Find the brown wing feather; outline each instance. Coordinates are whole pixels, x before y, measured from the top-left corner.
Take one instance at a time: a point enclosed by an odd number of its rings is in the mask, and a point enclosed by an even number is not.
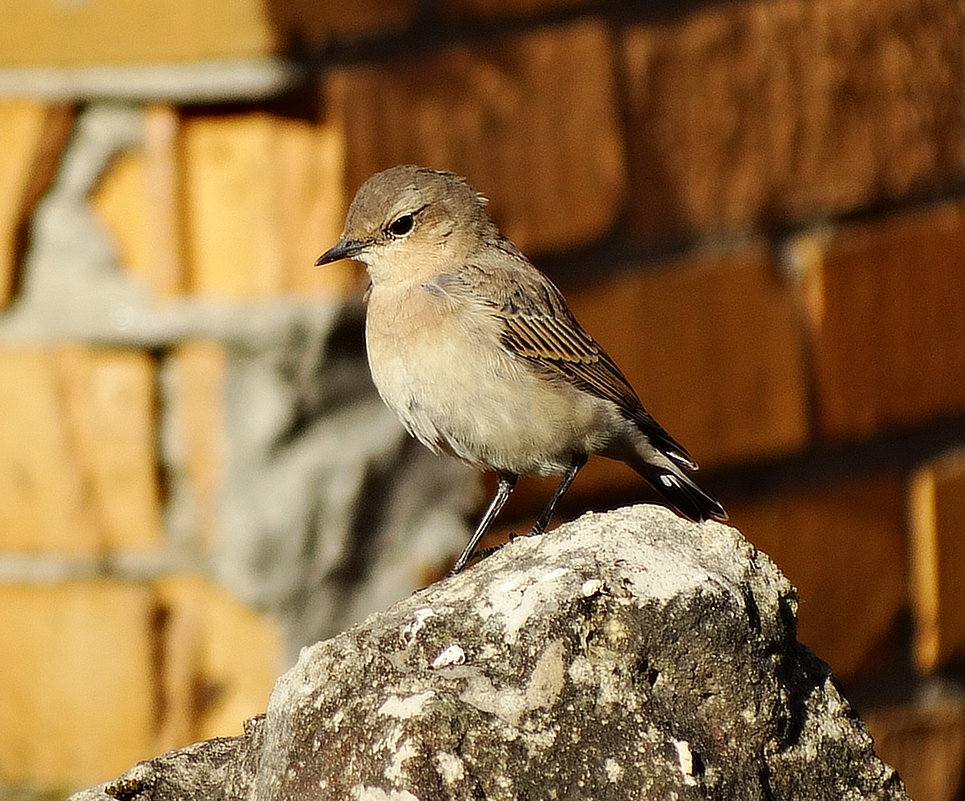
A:
[[[502,344],[509,351],[545,373],[562,378],[582,390],[612,402],[650,438],[652,443],[676,461],[692,470],[698,467],[687,451],[666,432],[647,411],[623,374],[607,353],[582,327],[569,309],[562,295],[553,283],[516,252],[503,254],[517,256],[517,263],[511,271],[497,265],[471,268],[461,271],[459,277],[477,299],[493,307],[503,325]]]

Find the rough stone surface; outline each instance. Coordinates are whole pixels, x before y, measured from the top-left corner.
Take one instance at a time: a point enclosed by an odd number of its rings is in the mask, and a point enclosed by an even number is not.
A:
[[[827,667],[795,639],[795,593],[773,563],[728,526],[688,524],[661,508],[639,506],[603,515],[589,514],[542,537],[519,539],[457,578],[440,582],[332,639],[304,649],[298,662],[275,686],[265,717],[250,722],[243,737],[197,744],[138,765],[117,780],[74,796],[75,801],[102,799],[378,799],[382,800],[579,798],[584,799],[907,799],[898,775],[875,756],[868,732],[840,695]]]

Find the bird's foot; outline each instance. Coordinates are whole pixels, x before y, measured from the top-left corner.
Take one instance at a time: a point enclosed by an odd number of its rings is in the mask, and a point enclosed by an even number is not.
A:
[[[477,562],[497,552],[507,544],[514,541],[519,538],[531,536],[532,532],[525,534],[520,534],[516,532],[508,532],[506,543],[500,543],[500,544],[477,549],[471,557],[471,561]]]

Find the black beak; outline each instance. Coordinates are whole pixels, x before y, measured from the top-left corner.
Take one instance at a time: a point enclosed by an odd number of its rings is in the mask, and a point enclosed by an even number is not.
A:
[[[344,259],[348,258],[352,258],[359,254],[365,247],[365,243],[346,239],[342,239],[331,248],[324,253],[316,260],[315,265],[317,267]]]

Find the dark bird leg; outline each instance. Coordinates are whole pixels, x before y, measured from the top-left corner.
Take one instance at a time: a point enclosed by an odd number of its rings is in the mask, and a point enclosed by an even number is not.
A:
[[[473,534],[462,552],[450,570],[447,576],[454,576],[462,570],[474,553],[477,546],[491,524],[503,507],[514,489],[518,479],[517,475],[509,473],[498,473],[498,487],[495,495]]]
[[[537,536],[542,534],[549,523],[559,500],[567,490],[580,470],[587,463],[587,454],[574,454],[561,480],[548,504],[533,527],[530,536]]]

